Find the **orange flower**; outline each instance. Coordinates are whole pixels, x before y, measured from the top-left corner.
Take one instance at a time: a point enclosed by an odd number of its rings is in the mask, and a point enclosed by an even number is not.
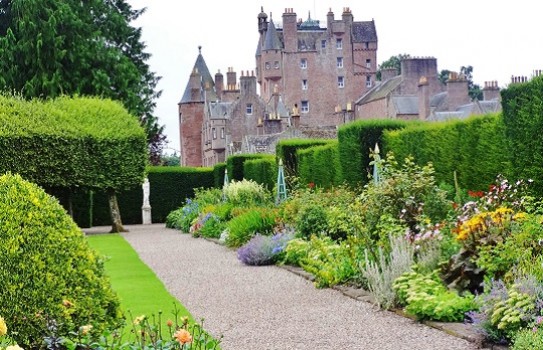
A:
[[[173,325],[173,321],[171,320],[167,320],[166,324],[168,327],[172,327]]]
[[[192,337],[190,333],[187,330],[183,329],[179,329],[174,333],[174,337],[181,345],[192,342]]]

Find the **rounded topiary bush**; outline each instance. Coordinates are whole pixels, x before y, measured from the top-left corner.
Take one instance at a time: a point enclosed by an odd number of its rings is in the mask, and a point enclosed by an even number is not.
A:
[[[43,342],[44,338],[52,335],[52,331],[56,328],[56,334],[65,335],[83,325],[91,324],[98,331],[110,326],[117,326],[121,319],[118,299],[112,290],[103,268],[103,262],[98,254],[90,248],[83,234],[57,201],[36,185],[23,180],[19,175],[6,174],[0,177],[0,267],[0,313],[9,325],[11,335],[24,348],[38,348]]]

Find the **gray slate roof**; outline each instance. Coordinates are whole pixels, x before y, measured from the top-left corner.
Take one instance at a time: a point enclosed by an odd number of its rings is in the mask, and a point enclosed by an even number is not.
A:
[[[357,43],[368,42],[377,42],[377,35],[374,21],[354,22],[352,27],[353,37],[353,42]]]
[[[358,100],[357,99],[356,104],[362,104],[381,99],[386,97],[400,85],[402,81],[402,76],[398,75],[376,85],[372,88]]]
[[[266,34],[264,42],[264,46],[263,51],[270,50],[281,50],[282,46],[278,36],[276,28],[273,22],[273,20],[270,20]]]
[[[407,115],[415,115],[419,113],[418,96],[393,96],[392,101],[398,114]]]
[[[210,87],[214,87],[214,81],[211,75],[203,57],[201,53],[198,56],[192,71],[197,70],[201,77],[201,90],[200,97],[197,101],[192,101],[191,94],[190,78],[185,89],[184,93],[180,102],[180,104],[193,102],[203,102],[205,98],[204,93],[204,88],[208,82]]]
[[[233,102],[210,102],[209,104],[208,102],[208,107],[209,115],[210,119],[230,119],[231,109]]]

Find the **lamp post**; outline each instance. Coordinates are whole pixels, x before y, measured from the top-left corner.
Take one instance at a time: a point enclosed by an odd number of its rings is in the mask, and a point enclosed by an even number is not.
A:
[[[347,103],[345,107],[338,105],[335,108],[335,113],[337,114],[342,114],[343,124],[352,121],[352,105],[349,101],[349,103]]]

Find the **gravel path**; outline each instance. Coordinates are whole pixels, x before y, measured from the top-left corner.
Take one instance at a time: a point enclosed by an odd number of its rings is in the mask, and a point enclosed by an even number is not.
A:
[[[389,312],[380,311],[369,303],[357,301],[331,289],[317,289],[307,280],[288,271],[274,266],[258,267],[245,266],[237,260],[235,251],[202,239],[196,239],[160,224],[128,226],[129,232],[123,235],[149,267],[153,269],[169,290],[197,318],[205,317],[205,328],[215,336],[223,335],[222,350],[319,349],[362,349],[366,350],[405,349],[415,350],[456,349],[478,349],[473,344]]]

